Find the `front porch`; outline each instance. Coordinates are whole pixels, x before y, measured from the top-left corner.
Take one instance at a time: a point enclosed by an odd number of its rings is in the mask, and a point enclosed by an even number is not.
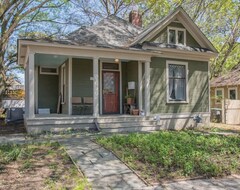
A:
[[[122,59],[102,58],[95,58],[57,55],[36,53],[32,55],[30,53],[28,66],[29,73],[26,73],[26,92],[26,99],[29,99],[26,108],[26,118],[31,119],[37,117],[37,114],[62,114],[70,116],[75,115],[79,116],[84,115],[92,116],[96,118],[100,115],[113,114],[126,114],[127,107],[134,108],[139,110],[144,110],[144,115],[149,117],[150,95],[150,72],[150,62],[146,61]],[[126,103],[126,96],[130,96],[134,98],[134,102],[130,105]],[[130,82],[132,87],[128,86]]]

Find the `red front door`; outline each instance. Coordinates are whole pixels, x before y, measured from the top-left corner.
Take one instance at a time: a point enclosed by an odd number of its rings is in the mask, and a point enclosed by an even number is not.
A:
[[[103,97],[103,114],[116,114],[120,112],[119,109],[119,72],[109,71],[103,71],[102,74],[103,77],[102,78],[103,83],[102,87]]]

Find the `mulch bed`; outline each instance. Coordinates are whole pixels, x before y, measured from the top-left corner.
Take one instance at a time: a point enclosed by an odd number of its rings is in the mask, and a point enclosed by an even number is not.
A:
[[[5,119],[0,119],[0,135],[16,134],[19,134],[26,133],[26,129],[23,123],[23,122],[12,123],[6,124],[4,120]]]

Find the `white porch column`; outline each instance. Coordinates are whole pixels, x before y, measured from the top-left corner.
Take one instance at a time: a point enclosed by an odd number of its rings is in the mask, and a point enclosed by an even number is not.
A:
[[[150,115],[150,61],[146,61],[145,64],[145,75],[144,73],[145,79],[145,102],[144,100],[145,104],[145,115],[148,116]]]
[[[99,59],[98,57],[94,57],[93,60],[93,116],[96,117],[99,115],[99,66],[98,61],[99,63]]]
[[[72,57],[69,57],[68,68],[68,115],[72,115]]]
[[[143,81],[142,78],[142,62],[138,61],[138,104],[139,110],[142,110],[142,88],[143,90],[142,85],[143,85],[142,82]]]
[[[29,102],[28,105],[28,118],[34,118],[35,116],[35,82],[34,78],[35,73],[34,64],[34,53],[31,52],[29,55],[28,68],[28,81],[27,81],[29,86],[28,86],[29,88],[27,94],[28,92],[28,100],[25,100]]]

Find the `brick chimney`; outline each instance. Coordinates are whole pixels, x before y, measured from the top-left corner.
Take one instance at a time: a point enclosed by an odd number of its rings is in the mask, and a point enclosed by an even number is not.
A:
[[[129,15],[129,22],[136,26],[141,27],[142,27],[142,16],[138,11],[132,10]]]

